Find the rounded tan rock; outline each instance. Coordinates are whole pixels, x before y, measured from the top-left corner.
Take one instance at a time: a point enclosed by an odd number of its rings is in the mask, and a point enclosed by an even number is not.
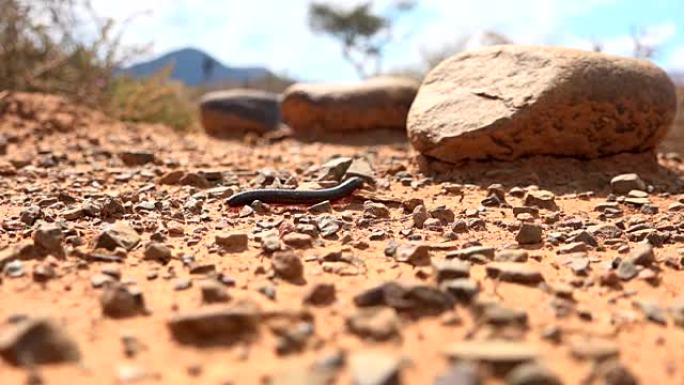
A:
[[[252,132],[262,134],[276,129],[280,123],[279,96],[269,92],[247,89],[235,89],[231,90],[211,92],[203,96],[200,102],[200,109],[201,121],[206,133],[216,137],[230,137]]]
[[[664,137],[673,120],[676,109],[675,88],[666,73],[648,61],[564,48],[502,45],[461,53],[442,62],[425,78],[408,116],[408,135],[414,147],[423,154],[448,162],[455,162],[466,159],[513,159],[525,156],[544,155],[593,158],[625,152],[637,152],[651,149]]]
[[[297,132],[308,132],[325,133],[359,131],[371,129],[405,129],[407,114],[418,89],[419,83],[412,79],[389,77],[379,77],[359,83],[337,84],[295,84],[285,91],[281,109],[284,122]]]

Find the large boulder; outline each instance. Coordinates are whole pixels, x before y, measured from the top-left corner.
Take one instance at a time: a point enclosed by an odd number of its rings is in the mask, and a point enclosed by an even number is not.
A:
[[[408,111],[419,87],[419,83],[412,79],[393,77],[378,77],[359,83],[337,84],[295,84],[285,91],[282,106],[283,120],[296,132],[330,133],[374,129],[396,129],[405,130]]]
[[[200,103],[201,122],[207,134],[219,137],[228,137],[240,135],[247,132],[264,133],[276,129],[280,122],[279,96],[269,92],[246,89],[235,89],[231,90],[211,92],[203,96]]]
[[[451,162],[467,159],[512,159],[524,156],[543,155],[595,158],[616,153],[643,151],[653,148],[666,134],[676,111],[675,88],[665,72],[647,61],[563,48],[505,45],[489,47],[459,54],[442,62],[425,78],[408,116],[408,135],[414,147],[425,155]]]

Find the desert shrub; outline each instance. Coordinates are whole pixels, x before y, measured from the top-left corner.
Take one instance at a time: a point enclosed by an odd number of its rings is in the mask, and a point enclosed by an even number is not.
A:
[[[128,76],[118,76],[112,79],[107,91],[103,108],[109,115],[124,121],[154,123],[161,123],[179,130],[190,130],[196,127],[196,111],[195,94],[181,83],[169,79],[170,67],[150,77],[143,79],[135,79]]]
[[[164,123],[176,128],[187,128],[192,126],[196,118],[191,99],[192,93],[180,84],[168,81],[168,70],[148,79],[135,79],[118,76],[116,70],[125,62],[131,60],[144,51],[138,47],[127,47],[120,44],[122,29],[110,19],[97,17],[87,0],[0,0],[0,87],[0,91],[6,90],[50,93],[63,95],[76,102],[100,109],[119,119],[140,122]]]

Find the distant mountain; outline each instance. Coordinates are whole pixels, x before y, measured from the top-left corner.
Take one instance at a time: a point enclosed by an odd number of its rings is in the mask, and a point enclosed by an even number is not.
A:
[[[244,83],[264,78],[273,75],[268,69],[261,67],[229,67],[223,64],[208,54],[200,50],[191,48],[186,48],[173,51],[153,60],[136,64],[123,69],[122,73],[137,77],[148,77],[170,66],[173,68],[170,77],[187,85],[191,86],[228,83]]]

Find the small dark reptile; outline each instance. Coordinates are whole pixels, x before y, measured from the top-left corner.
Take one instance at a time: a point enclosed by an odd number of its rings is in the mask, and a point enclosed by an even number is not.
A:
[[[232,195],[227,201],[228,205],[232,207],[239,206],[248,205],[257,200],[266,203],[301,204],[313,204],[329,200],[335,200],[349,195],[363,184],[363,180],[358,177],[352,177],[334,187],[317,190],[300,190],[278,189],[264,189],[250,190]]]

